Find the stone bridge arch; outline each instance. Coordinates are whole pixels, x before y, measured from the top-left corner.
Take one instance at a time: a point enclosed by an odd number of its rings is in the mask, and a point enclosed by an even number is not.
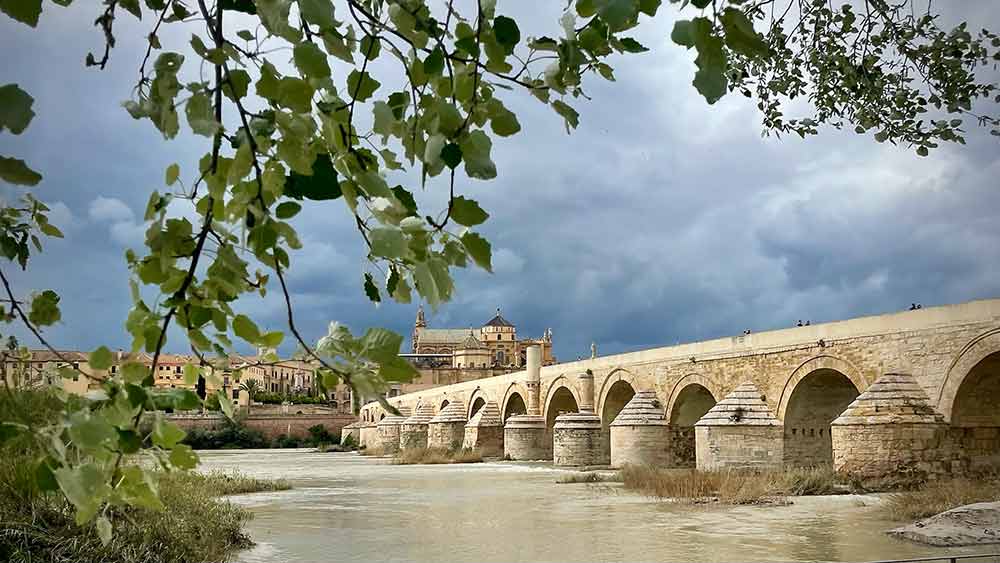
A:
[[[560,387],[564,387],[570,392],[578,407],[581,403],[581,399],[580,392],[574,380],[569,376],[565,374],[561,374],[552,380],[547,386],[542,396],[541,408],[543,415],[548,412],[554,394]]]
[[[504,423],[511,416],[518,414],[524,414],[527,412],[528,398],[528,392],[526,387],[520,382],[513,382],[508,386],[503,395],[503,400],[500,406],[501,410],[501,416]]]
[[[805,467],[828,466],[833,463],[832,423],[869,385],[856,367],[842,358],[822,353],[802,362],[787,377],[778,400],[776,415],[783,423],[783,463],[790,467]]]
[[[960,390],[968,375],[982,362],[992,355],[1000,352],[1000,327],[988,331],[976,337],[963,347],[951,364],[948,369],[937,398],[937,409],[950,424],[953,420],[955,405]]]
[[[467,419],[471,420],[472,416],[487,402],[491,400],[488,394],[481,387],[477,387],[470,396],[466,404],[468,408]]]
[[[722,392],[719,386],[715,381],[703,374],[695,373],[688,373],[677,380],[671,388],[664,409],[664,416],[667,421],[673,423],[676,414],[675,410],[678,406],[678,400],[681,396],[690,386],[695,385],[707,390],[714,400],[716,402],[722,398]]]
[[[595,409],[598,415],[603,417],[607,404],[607,400],[612,388],[616,383],[621,382],[627,383],[631,387],[634,392],[640,390],[639,379],[636,374],[623,367],[616,367],[603,379],[599,388],[598,395],[595,399]]]
[[[859,393],[864,392],[871,383],[864,378],[861,371],[852,364],[841,358],[832,355],[824,354],[815,356],[801,363],[788,377],[785,381],[776,408],[776,416],[779,420],[784,421],[789,402],[798,384],[805,378],[814,372],[825,369],[836,371],[849,379]]]

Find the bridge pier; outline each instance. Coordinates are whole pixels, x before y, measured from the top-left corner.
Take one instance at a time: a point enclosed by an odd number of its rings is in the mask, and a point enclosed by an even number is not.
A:
[[[403,424],[407,419],[408,409],[404,407],[399,408],[401,415],[390,415],[378,422],[376,426],[380,445],[384,454],[391,455],[398,453],[400,446],[400,431]]]
[[[838,471],[863,477],[879,477],[902,473],[942,474],[963,469],[956,449],[949,438],[949,430],[942,415],[933,408],[926,393],[911,375],[889,373],[880,377],[852,403],[831,425],[834,469]]]
[[[351,438],[355,445],[360,445],[360,422],[356,421],[342,428],[341,435],[341,445],[346,445]]]
[[[359,446],[366,448],[372,448],[377,446],[378,438],[376,426],[376,422],[363,422],[360,427]]]
[[[579,408],[580,412],[563,414],[556,417],[553,432],[553,460],[555,466],[600,466],[609,464],[608,454],[605,450],[601,420],[594,412],[594,376],[589,370],[579,376],[580,402]]]
[[[664,417],[663,410],[653,391],[638,391],[610,425],[610,464],[617,469],[627,465],[672,466],[671,437],[668,424]]]
[[[428,422],[427,439],[427,447],[454,450],[461,448],[464,441],[465,427],[467,421],[465,413],[465,407],[462,401],[455,399]]]
[[[696,448],[696,462],[698,470],[709,470],[733,468],[776,469],[782,467],[784,438],[782,424],[773,414],[755,384],[748,382],[742,384],[713,407],[695,424]]]
[[[504,429],[504,456],[512,460],[539,460],[552,458],[552,443],[547,438],[547,432],[545,419],[540,413],[540,372],[541,364],[540,349],[536,346],[531,346],[526,350],[527,376],[526,384],[528,396],[527,414],[513,416],[507,419]]]
[[[433,406],[425,402],[417,405],[413,414],[404,421],[400,429],[400,449],[404,450],[411,449],[419,449],[426,448],[428,444],[427,440],[428,436],[428,423],[433,417]]]
[[[504,452],[504,430],[499,407],[495,401],[488,401],[473,416],[465,426],[463,448],[478,450],[483,457],[502,457]]]

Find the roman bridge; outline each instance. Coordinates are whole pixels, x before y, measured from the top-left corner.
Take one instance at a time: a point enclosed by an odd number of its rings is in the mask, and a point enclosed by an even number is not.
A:
[[[616,450],[647,460],[686,466],[713,467],[729,465],[814,465],[833,462],[841,468],[913,463],[926,470],[949,471],[984,464],[1000,465],[1000,299],[921,309],[678,345],[554,365],[422,391],[391,398],[388,402],[412,418],[442,416],[453,426],[464,425],[489,405],[490,415],[505,427],[507,455],[553,456],[560,462],[560,425],[567,428],[562,446],[576,453],[562,458],[568,465],[598,465],[615,460]],[[376,402],[361,408],[360,435],[369,445],[379,439],[375,427],[388,415]],[[522,453],[513,441],[539,441]],[[619,424],[611,425],[631,401]],[[533,427],[537,438],[523,437]],[[403,426],[404,418],[390,417]],[[621,439],[613,438],[619,425]]]

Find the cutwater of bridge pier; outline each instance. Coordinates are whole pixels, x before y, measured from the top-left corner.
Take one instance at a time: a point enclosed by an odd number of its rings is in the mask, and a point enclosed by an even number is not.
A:
[[[986,300],[724,338],[541,367],[537,350],[529,349],[526,371],[412,393],[389,399],[389,403],[413,415],[404,420],[390,419],[400,432],[377,432],[387,413],[376,403],[362,407],[359,436],[368,447],[377,446],[380,436],[400,436],[388,449],[414,447],[430,443],[481,447],[513,459],[551,459],[560,466],[598,466],[649,463],[661,466],[710,468],[832,465],[840,471],[864,475],[882,475],[899,471],[920,471],[928,474],[957,473],[1000,465],[1000,300]]]

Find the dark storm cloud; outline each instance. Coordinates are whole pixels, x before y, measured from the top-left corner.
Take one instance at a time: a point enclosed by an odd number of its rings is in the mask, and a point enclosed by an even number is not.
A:
[[[455,300],[429,315],[432,326],[477,327],[500,306],[522,335],[535,336],[552,327],[558,355],[565,360],[588,354],[591,340],[606,353],[787,326],[802,318],[816,322],[901,309],[916,300],[926,305],[1000,296],[999,145],[986,134],[972,134],[966,147],[945,147],[921,159],[908,150],[875,143],[870,137],[830,131],[810,140],[761,138],[759,117],[751,102],[734,95],[708,107],[691,86],[693,54],[668,43],[674,8],[667,4],[656,21],[636,34],[653,51],[615,61],[616,83],[591,80],[586,87],[591,100],[573,100],[582,117],[579,129],[567,136],[560,117],[525,94],[500,93],[525,130],[513,139],[496,139],[493,148],[500,175],[494,182],[461,180],[458,191],[483,203],[492,217],[482,229],[493,243],[495,272],[458,271]],[[121,322],[129,306],[123,251],[142,242],[141,212],[150,189],[161,189],[163,169],[173,161],[190,166],[207,147],[206,140],[186,134],[166,144],[146,122],[134,122],[118,106],[134,83],[143,28],[124,17],[116,26],[120,41],[110,68],[102,73],[82,69],[82,56],[99,42],[98,34],[79,31],[91,8],[78,3],[69,11],[47,6],[39,35],[3,20],[0,42],[10,62],[4,81],[18,81],[35,95],[38,117],[23,137],[0,136],[0,152],[22,156],[45,171],[39,197],[56,202],[54,222],[66,226],[67,240],[53,242],[28,274],[14,277],[19,289],[54,287],[64,294],[65,322],[50,332],[61,347],[127,346]],[[305,244],[289,274],[299,327],[312,341],[333,319],[359,330],[380,324],[408,334],[417,305],[369,304],[359,286],[362,274],[370,269],[344,205],[337,200],[309,208],[293,221]],[[500,3],[499,11],[520,17],[523,34],[558,34],[559,3]],[[275,288],[267,297],[242,299],[238,306],[271,330],[285,326],[283,303]],[[945,6],[948,18],[1000,28],[1000,14],[989,0]],[[433,209],[442,205],[446,193],[440,181],[416,195]],[[165,45],[183,45],[190,30],[162,38]],[[172,349],[182,349],[175,334]]]

